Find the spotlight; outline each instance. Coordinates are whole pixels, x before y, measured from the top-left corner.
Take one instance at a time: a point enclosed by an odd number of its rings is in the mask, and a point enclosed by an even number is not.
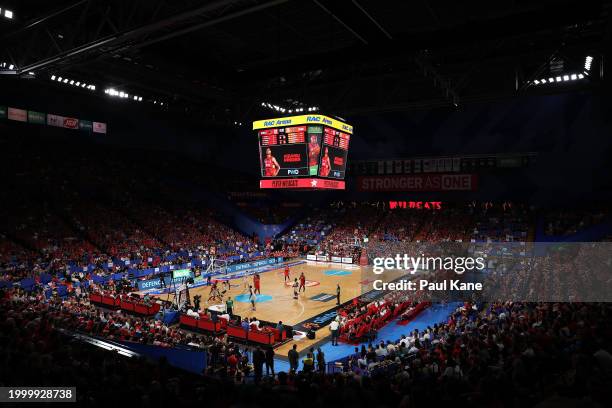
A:
[[[139,102],[143,100],[142,96],[141,98],[140,96],[138,99]]]
[[[585,59],[585,64],[584,66],[587,71],[589,71],[590,70],[593,59],[593,57],[591,56],[587,56]]]
[[[74,80],[70,80],[69,84],[70,82],[70,85],[73,85],[75,81]]]
[[[75,84],[75,86],[78,86],[76,87],[80,86],[80,81],[77,81]]]
[[[14,65],[12,64],[11,65],[10,63],[9,68],[11,71],[14,67]]]
[[[65,78],[63,81],[63,83],[68,83],[69,79]]]
[[[82,83],[81,86],[83,88],[85,88],[86,84],[84,83]]]
[[[575,80],[577,79],[577,75],[576,74],[572,74],[570,77],[571,80]]]
[[[13,17],[13,12],[10,10],[6,10],[5,8],[4,12],[4,16],[9,19],[12,19]]]
[[[564,75],[563,78],[564,81],[568,81],[569,79],[569,75]]]
[[[582,74],[578,74],[578,78],[581,79],[585,78],[584,77],[584,75]]]
[[[534,82],[533,80],[534,84],[538,85],[540,83],[539,80],[534,80]]]
[[[51,77],[51,80],[55,80],[56,78],[55,74],[54,76],[53,74]]]

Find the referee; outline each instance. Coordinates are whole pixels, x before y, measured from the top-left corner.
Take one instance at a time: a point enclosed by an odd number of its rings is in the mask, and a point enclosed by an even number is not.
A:
[[[341,305],[340,304],[341,289],[339,284],[339,282],[337,285],[336,291],[337,305]]]

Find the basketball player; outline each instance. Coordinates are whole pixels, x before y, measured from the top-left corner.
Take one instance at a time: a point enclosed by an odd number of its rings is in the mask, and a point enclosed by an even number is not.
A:
[[[217,300],[221,299],[221,294],[218,288],[217,284],[217,280],[214,280],[212,284],[210,289],[208,301],[209,302],[212,300]]]
[[[288,265],[286,265],[284,269],[284,280],[285,282],[290,281],[290,274],[289,276],[290,270]]]
[[[329,147],[325,147],[324,154],[321,161],[321,167],[319,173],[319,175],[323,177],[327,177],[329,175],[331,168],[331,166],[328,148]]]
[[[305,291],[305,283],[306,279],[304,273],[302,272],[299,278],[299,287],[298,292],[301,292],[303,288],[304,293]]]
[[[226,292],[230,290],[231,289],[231,285],[229,281],[229,280],[221,280],[223,287],[223,292]]]
[[[250,286],[248,276],[245,272],[242,277],[243,287],[243,292],[246,292],[249,288]]]
[[[264,176],[269,177],[276,177],[280,170],[280,166],[277,161],[275,157],[272,156],[271,148],[266,148],[266,156],[264,159]]]
[[[318,162],[318,158],[320,153],[320,147],[318,141],[318,139],[316,135],[311,135],[310,138],[310,142],[308,146],[309,162],[309,167],[316,166],[317,166]]]
[[[251,304],[252,310],[253,311],[257,310],[255,306],[256,296],[252,287],[253,286],[249,286],[249,300]]]
[[[298,289],[299,285],[298,280],[297,278],[294,279],[293,288],[293,299],[298,299]]]
[[[254,293],[257,294],[261,294],[260,287],[260,278],[259,274],[255,274],[253,279],[254,289]]]

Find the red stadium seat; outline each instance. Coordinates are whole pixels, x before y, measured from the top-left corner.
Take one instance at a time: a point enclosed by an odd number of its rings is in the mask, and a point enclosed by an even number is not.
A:
[[[121,301],[120,305],[123,310],[134,312],[135,305],[133,302],[125,301]]]
[[[270,331],[249,331],[248,334],[248,340],[254,342],[267,345],[271,345],[274,344],[274,333]]]
[[[247,340],[247,334],[248,332],[244,330],[241,326],[237,326],[229,325],[227,327],[227,333],[229,337],[230,337]]]
[[[198,319],[192,316],[190,316],[182,314],[180,317],[179,321],[180,325],[183,325],[191,327],[196,328],[198,323]]]

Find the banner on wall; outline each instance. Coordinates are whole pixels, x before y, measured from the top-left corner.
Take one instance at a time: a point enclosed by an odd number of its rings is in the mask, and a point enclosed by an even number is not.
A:
[[[92,121],[86,120],[81,120],[83,119],[79,120],[79,126],[80,130],[87,131],[91,132],[93,129],[93,125]]]
[[[339,263],[343,260],[342,259],[341,257],[333,256],[331,258],[331,262]]]
[[[93,132],[95,133],[99,133],[106,134],[107,132],[107,124],[103,122],[95,122],[94,120],[93,125]]]
[[[93,122],[89,120],[81,120],[77,118],[53,114],[48,114],[41,112],[10,107],[4,105],[0,105],[0,119],[8,119],[16,121],[25,122],[44,125],[45,123],[49,126],[59,127],[63,128],[107,134],[107,124],[104,122]]]
[[[474,191],[477,187],[477,176],[474,174],[418,174],[420,175],[392,176],[366,176],[358,177],[358,191],[366,192],[375,191]]]
[[[270,258],[256,261],[230,265],[226,269],[226,273],[237,272],[254,268],[275,264],[277,263],[277,258]],[[281,260],[282,263],[282,257]]]
[[[312,254],[307,254],[307,260],[309,260],[316,261],[317,259],[316,255]]]
[[[64,125],[64,117],[59,115],[51,114],[47,114],[47,125],[52,126],[59,127],[63,127]]]
[[[75,118],[64,117],[63,120],[63,127],[69,129],[78,129],[79,127],[79,120]]]
[[[27,122],[27,112],[26,110],[9,107],[8,110],[8,119],[11,120],[23,122]]]
[[[44,125],[46,122],[46,114],[41,112],[33,111],[29,111],[27,112],[28,116],[28,122],[31,123],[36,124],[40,124]]]
[[[353,259],[350,257],[343,257],[341,262],[344,263],[348,264],[352,264],[353,263]]]

